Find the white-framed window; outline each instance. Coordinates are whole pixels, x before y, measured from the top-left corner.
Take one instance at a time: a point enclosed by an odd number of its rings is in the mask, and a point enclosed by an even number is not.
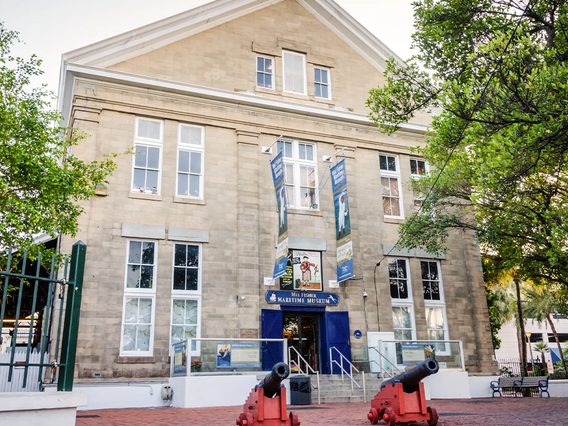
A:
[[[284,92],[288,92],[306,95],[307,93],[306,64],[306,55],[304,54],[288,51],[282,51],[283,69],[283,88]]]
[[[177,178],[176,191],[176,195],[180,197],[203,199],[204,173],[204,127],[179,123],[178,140]]]
[[[256,86],[269,89],[274,89],[275,74],[274,73],[274,58],[265,56],[257,56],[256,75]]]
[[[410,288],[410,281],[408,275],[408,269],[407,260],[403,259],[389,259],[388,264],[390,289],[391,293],[391,298],[394,300],[412,300]]]
[[[176,243],[174,246],[173,273],[173,279],[172,288],[173,292],[181,291],[182,292],[188,292],[201,293],[201,245]]]
[[[190,339],[200,337],[201,299],[198,297],[173,296],[172,302],[171,335],[171,344]],[[193,355],[199,355],[200,346],[198,341],[192,341],[191,351]]]
[[[403,216],[402,199],[399,160],[398,156],[385,154],[380,154],[379,157],[381,176],[381,180],[383,207],[385,217],[402,218]]]
[[[449,340],[447,327],[446,312],[440,268],[440,263],[437,261],[421,261],[421,274],[426,314],[427,330],[428,340]],[[446,344],[442,343],[435,345],[436,353],[446,354],[449,352]]]
[[[415,340],[415,326],[410,278],[407,259],[396,258],[388,259],[389,282],[391,294],[391,299],[393,319],[393,329],[396,340]]]
[[[399,340],[404,341],[414,340],[414,322],[413,307],[409,305],[407,306],[392,306],[393,320],[393,329],[395,337],[395,340]]]
[[[429,170],[428,165],[424,159],[416,158],[410,158],[411,179],[419,179],[423,176],[427,174]],[[414,188],[413,187],[414,208],[414,212],[418,213],[422,205],[424,198],[424,194],[421,193]]]
[[[315,97],[320,98],[327,99],[331,99],[331,89],[330,70],[326,68],[314,67],[314,93]]]
[[[171,344],[181,341],[200,337],[201,313],[201,281],[202,273],[201,268],[202,246],[198,244],[182,243],[175,243],[173,257],[172,306],[171,310],[172,314],[171,323]],[[200,347],[198,342],[193,341],[191,349],[193,355],[199,355]]]
[[[157,245],[156,241],[131,240],[127,241],[127,255],[121,338],[120,355],[152,356],[153,350],[155,307],[157,263]]]
[[[161,176],[162,149],[163,143],[163,121],[140,117],[136,117],[135,124],[135,131],[134,144],[135,154],[133,157],[133,170],[131,191],[136,192],[156,194],[160,194]]]
[[[278,150],[283,152],[283,159],[285,171],[286,193],[287,201],[289,207],[299,209],[314,210],[318,210],[317,189],[317,161],[316,144],[293,140],[280,140],[278,143]]]

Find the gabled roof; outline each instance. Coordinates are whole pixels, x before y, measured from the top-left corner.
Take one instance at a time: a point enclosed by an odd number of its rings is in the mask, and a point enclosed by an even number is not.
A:
[[[124,82],[128,80],[135,84],[147,87],[164,87],[165,82],[155,78],[139,76],[130,79],[122,73],[105,69],[110,66],[149,52],[248,14],[283,1],[284,0],[217,0],[190,10],[99,42],[65,53],[62,58],[59,87],[59,108],[66,120],[69,116],[73,89],[73,76],[91,76],[108,81]],[[402,63],[400,58],[332,0],[296,0],[304,7],[380,72],[385,70],[387,59],[391,57]],[[223,91],[199,88],[211,93],[211,98],[223,98]],[[187,87],[189,93],[195,94],[195,85],[177,84],[178,88]],[[411,126],[408,130],[422,132],[425,126]],[[234,93],[224,93],[229,98],[234,98]],[[353,114],[359,116],[357,122],[361,120],[361,114]]]

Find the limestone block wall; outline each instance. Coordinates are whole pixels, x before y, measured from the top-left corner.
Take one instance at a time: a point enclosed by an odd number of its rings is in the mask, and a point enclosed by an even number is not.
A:
[[[171,227],[207,231],[210,239],[202,244],[201,337],[237,338],[242,328],[260,329],[260,311],[269,307],[263,298],[267,289],[262,278],[271,276],[274,262],[277,209],[269,163],[269,155],[262,152],[262,146],[271,146],[280,135],[316,143],[319,180],[327,166],[321,158],[345,147],[350,204],[356,280],[349,280],[338,289],[328,289],[328,280],[335,279],[335,218],[330,183],[320,193],[319,211],[310,212],[290,209],[289,230],[291,236],[325,239],[328,245],[322,261],[324,290],[340,294],[340,305],[328,309],[349,312],[351,331],[392,331],[393,324],[387,261],[375,266],[383,257],[383,244],[395,244],[399,220],[383,218],[378,152],[399,155],[403,182],[409,179],[409,147],[424,143],[419,135],[404,133],[388,136],[379,133],[373,126],[334,122],[323,119],[249,108],[174,94],[88,80],[78,79],[73,108],[73,126],[91,135],[73,151],[85,159],[100,159],[104,153],[125,151],[134,145],[135,117],[145,117],[163,120],[164,126],[161,191],[159,195],[131,193],[132,155],[126,154],[117,157],[118,168],[110,179],[107,196],[95,198],[84,203],[85,213],[81,219],[81,231],[77,239],[64,239],[62,251],[69,250],[73,241],[81,238],[87,245],[87,264],[76,369],[79,378],[91,380],[96,372],[105,378],[169,376],[169,350],[171,315],[173,241],[168,234]],[[493,370],[491,344],[478,250],[471,235],[455,234],[449,240],[451,251],[441,263],[450,339],[463,340],[467,366],[472,372]],[[128,238],[123,236],[124,224],[164,228],[164,237],[156,239],[158,250],[153,355],[149,357],[120,357],[120,346]],[[203,200],[179,200],[175,194],[178,123],[196,124],[205,128],[205,183]],[[426,338],[426,323],[420,278],[420,259],[409,258],[416,328],[418,339]],[[362,359],[366,338],[351,341],[354,358]],[[412,211],[412,191],[403,185],[402,194],[406,215]]]

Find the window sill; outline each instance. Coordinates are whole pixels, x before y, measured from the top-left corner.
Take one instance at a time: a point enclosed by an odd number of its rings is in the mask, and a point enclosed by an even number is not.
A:
[[[384,217],[384,222],[387,223],[392,223],[401,224],[405,222],[405,220],[404,218],[388,217]]]
[[[199,205],[206,205],[206,201],[203,199],[199,199],[180,197],[174,197],[173,201],[176,203],[190,204]]]
[[[154,356],[119,356],[117,360],[118,365],[119,364],[154,364],[156,361]]]
[[[162,195],[141,193],[131,192],[128,197],[134,199],[141,199],[155,201],[162,201],[163,199]]]
[[[313,216],[317,216],[322,217],[323,215],[322,211],[318,210],[311,210],[295,209],[289,208],[288,211],[289,214],[308,215]]]
[[[274,88],[272,89],[267,88],[258,86],[255,86],[255,92],[261,93],[272,94],[276,94],[276,90]]]

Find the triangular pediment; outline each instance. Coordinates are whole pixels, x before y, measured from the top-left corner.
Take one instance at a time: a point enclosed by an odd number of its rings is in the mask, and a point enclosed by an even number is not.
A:
[[[230,21],[286,0],[217,0],[199,7],[73,51],[63,54],[63,62],[100,68],[105,68],[152,51],[205,31]],[[296,0],[308,11],[336,35],[367,60],[377,70],[384,71],[387,58],[393,57],[400,60],[395,54],[332,0]]]

